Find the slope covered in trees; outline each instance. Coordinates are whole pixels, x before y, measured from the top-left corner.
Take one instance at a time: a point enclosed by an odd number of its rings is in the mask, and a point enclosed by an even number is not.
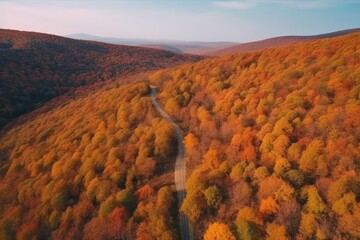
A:
[[[133,237],[139,239],[176,239],[178,235],[176,213],[173,209],[176,203],[173,187],[173,179],[172,174],[176,149],[176,140],[170,124],[158,117],[150,102],[148,85],[142,83],[134,83],[99,91],[77,99],[44,113],[39,114],[36,118],[11,129],[0,138],[0,239],[121,239]]]
[[[115,79],[128,75],[144,71],[158,69],[177,65],[186,62],[195,62],[201,57],[186,55],[182,55],[167,51],[137,47],[122,46],[95,42],[75,40],[52,35],[29,32],[24,32],[0,29],[0,128],[15,117],[28,112],[45,102],[68,91],[72,88]]]
[[[360,33],[342,37],[201,61],[195,64],[159,71],[149,76],[149,81],[160,88],[159,97],[166,111],[176,119],[184,130],[187,161],[187,196],[181,209],[192,221],[197,239],[360,239],[360,179],[359,174],[360,142]],[[88,92],[76,99],[39,113],[26,121],[4,132],[0,137],[0,239],[49,239],[122,239],[131,237],[138,239],[176,239],[178,235],[173,184],[173,157],[176,145],[171,125],[158,117],[150,102],[148,85],[140,82],[121,86],[111,86],[93,93]]]
[[[188,174],[187,195],[181,209],[192,220],[197,238],[220,239],[225,235],[229,239],[303,239],[360,239],[360,177],[359,173],[360,145],[360,33],[330,39],[207,60],[189,66],[160,71],[150,77],[151,83],[161,87],[160,99],[168,112],[179,121],[186,134],[184,141],[186,149]]]
[[[288,36],[276,37],[253,42],[243,43],[232,46],[218,50],[205,53],[205,55],[214,56],[222,56],[226,54],[233,54],[246,52],[260,50],[282,46],[286,46],[291,44],[300,43],[313,40],[320,39],[342,36],[347,34],[356,32],[360,32],[360,28],[351,29],[345,30],[324,34],[308,36]]]

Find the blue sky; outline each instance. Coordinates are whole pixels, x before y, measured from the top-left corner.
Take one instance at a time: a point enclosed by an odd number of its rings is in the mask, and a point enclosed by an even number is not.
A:
[[[288,35],[308,35],[331,32],[344,29],[360,27],[360,0],[227,0],[122,0],[33,0],[0,0],[0,28],[4,28],[43,32],[61,35],[76,33],[84,33],[101,36],[125,38],[135,38],[181,40],[216,41],[228,41],[247,42],[275,36]]]

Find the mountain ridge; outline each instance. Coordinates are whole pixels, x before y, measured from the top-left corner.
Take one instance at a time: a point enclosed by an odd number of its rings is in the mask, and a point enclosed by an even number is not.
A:
[[[220,49],[237,44],[239,43],[228,41],[217,41],[213,42],[199,41],[183,41],[179,40],[143,39],[120,38],[106,37],[102,37],[88,34],[78,33],[66,35],[66,37],[77,39],[98,41],[110,43],[115,44],[122,44],[132,46],[154,45],[161,49],[167,49],[167,45],[173,48],[178,49],[184,53],[193,54],[202,54],[206,52]]]
[[[110,84],[85,86],[85,94],[55,98],[52,106],[49,102],[31,112],[25,121],[19,121],[0,135],[0,239],[7,239],[180,239],[179,221],[173,170],[175,153],[183,150],[178,145],[172,127],[156,110],[152,103],[159,102],[184,133],[184,141],[187,178],[185,199],[180,209],[190,220],[196,240],[215,236],[221,239],[312,239],[316,237],[323,239],[360,239],[360,167],[358,163],[360,156],[360,32],[330,39],[323,39],[282,47],[210,58],[200,61],[132,76],[136,81],[125,84],[120,79]],[[26,65],[14,65],[8,75],[24,69]],[[157,87],[156,102],[152,85]]]
[[[239,44],[231,47],[205,53],[205,55],[214,56],[221,56],[227,54],[233,54],[251,51],[263,50],[264,49],[276,47],[285,46],[296,43],[300,43],[306,41],[335,37],[357,32],[360,32],[360,28],[355,28],[351,29],[342,30],[323,34],[304,36],[299,35],[299,36],[294,35],[282,36],[274,37],[261,40],[244,43]]]
[[[49,34],[21,31],[0,29],[0,75],[1,79],[0,86],[0,127],[15,117],[34,109],[45,102],[68,91],[69,89],[92,84],[109,80],[115,80],[125,76],[151,70],[170,67],[180,64],[199,60],[203,57],[192,55],[185,55],[163,50],[103,43],[91,41],[77,40]]]

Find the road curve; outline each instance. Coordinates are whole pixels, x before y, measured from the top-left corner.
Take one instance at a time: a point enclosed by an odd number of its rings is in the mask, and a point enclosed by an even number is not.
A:
[[[179,208],[180,208],[182,204],[185,197],[186,192],[185,190],[186,172],[185,155],[185,151],[183,143],[183,133],[179,126],[177,125],[163,109],[156,99],[156,94],[157,92],[155,87],[150,85],[151,91],[151,101],[156,110],[160,113],[160,115],[168,121],[172,126],[175,131],[177,139],[178,145],[178,151],[176,159],[174,174],[175,186],[177,193]],[[193,238],[189,220],[185,214],[179,211],[179,218],[181,235],[181,239],[186,240],[192,240]]]

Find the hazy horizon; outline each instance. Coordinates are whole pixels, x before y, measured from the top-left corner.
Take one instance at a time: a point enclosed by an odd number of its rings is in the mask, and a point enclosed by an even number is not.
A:
[[[231,1],[215,0],[193,1],[162,1],[158,0],[148,1],[141,0],[137,1],[94,1],[78,0],[74,1],[44,0],[27,1],[23,0],[0,0],[0,28],[40,32],[65,36],[71,34],[81,33],[103,37],[130,39],[171,40],[212,42],[217,41],[244,42],[254,41],[278,36],[295,35],[313,35],[360,27],[360,1],[320,0],[311,1],[307,0],[243,0]]]

